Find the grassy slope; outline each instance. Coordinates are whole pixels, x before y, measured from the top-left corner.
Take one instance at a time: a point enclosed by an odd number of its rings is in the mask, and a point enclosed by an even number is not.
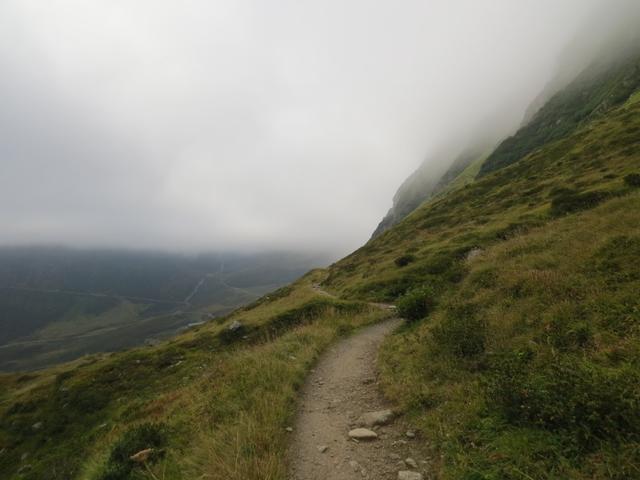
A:
[[[427,285],[437,299],[437,306],[427,320],[418,321],[385,345],[381,362],[386,393],[419,425],[424,439],[438,454],[433,461],[442,478],[494,479],[569,478],[640,478],[640,266],[640,192],[622,180],[629,173],[640,173],[640,104],[635,95],[629,102],[561,140],[548,145],[522,160],[423,206],[400,225],[332,267],[325,286],[346,297],[394,300],[416,287]],[[402,268],[394,260],[403,256],[412,260]],[[467,261],[468,252],[481,247],[482,253]]]
[[[436,193],[436,197],[442,197],[455,190],[461,188],[474,181],[478,174],[482,165],[490,153],[485,153],[474,160],[454,178],[443,186],[442,190]]]
[[[157,446],[163,453],[150,466],[159,478],[193,478],[206,472],[207,478],[284,478],[283,454],[286,444],[286,425],[294,410],[296,392],[317,354],[335,338],[365,324],[379,320],[388,314],[362,303],[337,301],[320,295],[310,287],[317,278],[317,272],[253,305],[237,311],[220,323],[211,323],[192,330],[164,344],[107,355],[92,356],[73,363],[30,374],[0,375],[0,478],[95,478],[112,479],[145,477],[139,467],[129,477],[127,456],[149,446]],[[236,319],[243,324],[243,330],[232,336],[225,328]],[[117,461],[119,449],[127,452],[123,460]]]

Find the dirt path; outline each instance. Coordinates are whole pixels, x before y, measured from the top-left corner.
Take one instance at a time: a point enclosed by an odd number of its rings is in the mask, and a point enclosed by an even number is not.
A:
[[[379,435],[377,439],[369,441],[355,441],[349,438],[349,431],[357,426],[357,419],[364,413],[383,410],[389,408],[380,394],[376,377],[376,363],[378,348],[383,339],[402,323],[400,319],[393,319],[367,328],[335,345],[325,353],[309,377],[303,390],[298,417],[293,429],[288,461],[290,468],[290,480],[397,479],[399,470],[413,470],[416,474],[426,467],[414,454],[413,439],[407,436],[407,429],[398,419],[385,426],[370,427]],[[415,459],[418,467],[412,468],[403,463],[407,457]]]

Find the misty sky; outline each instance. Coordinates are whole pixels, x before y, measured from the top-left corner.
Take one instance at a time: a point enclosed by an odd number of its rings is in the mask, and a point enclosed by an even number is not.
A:
[[[554,75],[560,53],[598,7],[617,4],[610,0],[179,0],[1,0],[0,11],[0,244],[35,243],[197,250],[252,248],[310,248],[345,253],[365,242],[390,205],[397,186],[432,152],[465,147],[465,138],[482,125],[504,134],[517,127],[526,108]]]

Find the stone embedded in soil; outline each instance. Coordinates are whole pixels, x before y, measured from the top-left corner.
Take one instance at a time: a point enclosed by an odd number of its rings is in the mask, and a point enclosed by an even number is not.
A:
[[[377,438],[378,436],[374,431],[364,428],[358,428],[351,430],[348,434],[350,438],[358,440],[372,440]]]
[[[398,474],[398,480],[423,480],[423,475],[417,472],[409,471],[399,471]]]
[[[378,425],[385,425],[389,423],[393,418],[393,412],[390,410],[383,410],[381,411],[369,412],[364,414],[357,419],[356,424],[360,426],[372,427]]]
[[[415,460],[411,458],[407,458],[406,457],[405,462],[410,468],[414,469],[418,469],[418,466]]]
[[[409,429],[406,433],[406,437],[409,438],[415,438],[416,435],[414,431],[410,430]]]
[[[142,450],[129,457],[129,459],[137,463],[144,463],[147,461],[154,451],[155,450],[151,448],[147,448],[147,449]]]
[[[325,453],[327,451],[329,447],[326,445],[319,445],[317,448],[320,453]]]
[[[236,320],[230,324],[227,328],[228,331],[233,333],[241,331],[244,327],[242,323]]]

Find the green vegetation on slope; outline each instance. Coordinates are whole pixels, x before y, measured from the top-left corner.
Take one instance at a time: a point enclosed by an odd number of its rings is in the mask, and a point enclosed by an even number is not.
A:
[[[329,269],[326,286],[344,297],[393,300],[410,315],[418,308],[417,319],[386,343],[380,363],[387,396],[419,427],[423,439],[438,454],[433,466],[441,479],[640,478],[640,264],[640,194],[635,180],[640,172],[640,104],[632,100],[562,139],[543,147],[522,160],[422,206],[405,221]]]
[[[39,372],[0,376],[0,474],[1,478],[40,479],[91,478],[109,480],[152,477],[147,468],[158,478],[195,478],[206,472],[207,478],[284,478],[283,454],[287,440],[286,427],[295,409],[296,393],[318,353],[338,336],[389,315],[382,310],[363,303],[335,300],[314,291],[311,283],[319,281],[316,271],[295,284],[274,293],[224,319],[201,326],[160,345],[106,355],[87,357],[74,363]],[[136,464],[128,457],[146,448],[155,448],[145,465]],[[234,322],[240,322],[238,329],[228,329]]]
[[[446,164],[447,154],[443,154],[441,158],[424,162],[400,187],[394,196],[392,207],[377,227],[372,236],[374,238],[399,223],[424,202],[437,195],[441,195],[455,186],[463,185],[473,180],[477,174],[482,163],[488,154],[485,140],[467,149],[456,157],[449,159],[450,164],[445,171],[439,170],[438,164]]]

